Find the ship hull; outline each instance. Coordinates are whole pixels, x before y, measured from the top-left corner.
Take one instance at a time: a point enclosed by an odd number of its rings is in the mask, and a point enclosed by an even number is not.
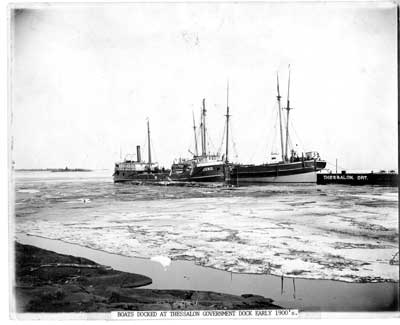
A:
[[[169,173],[142,173],[132,172],[126,171],[128,172],[119,172],[118,174],[114,173],[113,178],[114,182],[117,183],[127,182],[148,183],[153,183],[170,180],[169,177]]]
[[[303,161],[288,163],[267,164],[261,165],[238,165],[234,166],[231,172],[231,182],[234,184],[249,183],[316,183],[317,179],[317,171],[318,171],[326,167],[326,162],[322,161],[309,160],[302,162]]]
[[[252,177],[244,178],[240,178],[239,182],[254,183],[316,183],[317,177],[317,176],[316,172],[305,172],[305,173],[290,175],[278,176],[268,177],[264,177],[250,178]]]
[[[224,175],[224,170],[223,165],[219,164],[214,165],[200,166],[193,167],[193,170],[186,170],[180,173],[171,172],[170,176],[171,180],[175,181],[192,182],[223,182],[225,178]]]

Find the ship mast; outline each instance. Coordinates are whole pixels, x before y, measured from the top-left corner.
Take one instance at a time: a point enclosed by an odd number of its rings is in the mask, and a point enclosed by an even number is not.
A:
[[[227,103],[226,120],[226,148],[225,159],[225,163],[228,164],[228,159],[229,141],[229,116],[230,118],[229,111],[229,80],[227,83]]]
[[[149,170],[151,166],[151,147],[150,136],[150,132],[149,119],[147,119],[147,123],[148,135],[148,160]]]
[[[277,72],[277,95],[278,107],[279,117],[280,135],[281,151],[282,161],[285,161],[285,158],[283,146],[283,134],[282,125],[281,106],[281,99],[279,87],[279,77]]]
[[[289,130],[289,112],[292,108],[290,106],[289,94],[290,88],[290,64],[289,67],[289,73],[288,82],[287,101],[287,107],[283,108],[287,110],[286,127],[286,133],[285,150],[285,159],[288,160],[288,148]]]
[[[205,99],[203,98],[202,104],[202,108],[201,121],[202,119],[201,126],[202,144],[202,156],[205,157],[207,156],[206,147],[206,127],[205,120],[206,112],[205,103]]]
[[[194,132],[195,148],[195,156],[198,156],[198,148],[197,139],[196,128],[195,121],[194,112],[192,112],[193,118],[193,128]]]

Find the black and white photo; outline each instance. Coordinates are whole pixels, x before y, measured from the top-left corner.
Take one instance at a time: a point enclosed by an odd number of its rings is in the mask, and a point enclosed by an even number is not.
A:
[[[13,4],[9,6],[9,185],[11,268],[11,313],[18,319],[45,318],[49,315],[60,315],[60,319],[82,317],[99,319],[163,316],[197,318],[262,317],[289,317],[370,312],[391,316],[399,312],[398,121],[398,6],[393,2],[239,2],[49,3]]]

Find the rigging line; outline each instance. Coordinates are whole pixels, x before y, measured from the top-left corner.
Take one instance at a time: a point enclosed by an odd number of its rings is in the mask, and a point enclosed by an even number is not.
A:
[[[192,140],[193,134],[190,138],[191,140],[188,140],[188,145],[186,146],[188,149],[188,151],[191,151],[192,148],[196,148],[195,147],[195,143],[193,142],[195,142],[193,138]],[[195,152],[195,149],[192,151]],[[192,146],[193,144],[193,147]]]
[[[223,143],[224,145],[225,135],[226,127],[226,123],[224,123],[224,127],[221,139],[221,143],[218,149],[218,153],[219,152],[222,150]]]
[[[234,154],[236,155],[233,157],[238,158],[238,152],[236,147],[236,143],[234,139],[233,134],[235,134],[234,130],[235,130],[233,126],[232,120],[231,119],[229,123],[231,131],[230,134],[231,134],[231,138],[230,136],[232,142]]]
[[[237,160],[239,156],[238,153],[236,145],[236,143],[232,138],[232,142],[234,154],[234,156]]]
[[[271,160],[272,154],[276,154],[279,153],[280,149],[278,148],[279,146],[277,143],[277,132],[274,132],[274,138],[273,136],[272,141],[270,144],[266,149],[266,156],[267,160]]]
[[[289,135],[288,138],[288,153],[287,155],[289,159],[291,155],[291,150],[294,150],[293,141],[292,143],[292,139]]]
[[[207,144],[209,149],[211,147],[214,151],[214,153],[216,148],[212,141],[210,136],[209,135],[207,131]],[[211,153],[210,149],[209,152]]]
[[[234,130],[231,118],[229,121],[229,131],[228,147],[230,143],[231,144],[230,148],[233,148],[233,153],[235,154],[231,156],[235,156],[233,157],[237,158],[237,153],[235,151],[234,144],[234,140],[233,136],[234,134]],[[226,128],[226,124],[225,122],[225,126]],[[226,139],[225,140],[226,142]]]
[[[266,147],[267,152],[272,151],[276,140],[277,134],[277,126],[279,119],[278,112],[275,112],[275,117],[274,121],[275,121],[273,128],[269,130],[268,137],[269,141],[267,144],[267,149]]]
[[[198,139],[201,137],[201,129],[202,128],[198,127],[197,134],[196,135]]]
[[[232,131],[231,133],[232,143],[234,154],[234,156],[237,160],[239,156],[236,143],[234,136],[233,137],[234,131],[233,125],[231,122],[231,127]]]
[[[233,143],[234,157],[236,159],[238,159],[239,156],[236,148],[236,144],[234,143]]]
[[[200,121],[199,123],[196,127],[196,135],[195,135],[198,140],[197,141],[197,146],[200,147],[201,147],[201,136],[202,132],[201,128],[202,122],[202,118],[200,115]],[[192,147],[192,143],[193,145],[193,151],[195,154],[195,139],[193,139],[193,136],[189,137],[193,140],[190,140],[189,151]],[[202,156],[201,155],[201,148],[198,148],[198,155]]]
[[[206,138],[208,153],[215,154],[215,152],[217,148],[214,144],[208,131],[208,128],[205,129]],[[207,151],[206,154],[207,156]],[[210,150],[211,149],[213,150]]]
[[[267,156],[268,154],[270,155],[265,158],[267,158],[267,161],[271,162],[272,160],[272,154],[274,154],[274,156],[278,153],[280,153],[280,148],[279,143],[277,139],[279,132],[277,125],[279,121],[279,113],[280,112],[276,111],[275,116],[275,122],[274,126],[270,132],[271,133],[272,131],[273,136],[271,137],[267,148],[266,147]],[[281,153],[280,156],[282,156]]]
[[[290,125],[292,130],[293,130],[298,141],[300,145],[300,148],[302,152],[305,152],[305,148],[302,141],[301,140],[301,139],[298,134],[295,128],[294,127],[293,123],[290,120]]]
[[[225,122],[224,124],[224,129],[222,134],[222,138],[220,146],[218,149],[218,150],[217,154],[220,155],[220,153],[221,153],[225,138],[226,124]]]
[[[279,113],[277,109],[277,103],[275,103],[271,106],[273,107],[271,111],[270,111],[268,116],[268,121],[275,121],[275,126],[278,122],[278,115]],[[268,128],[266,129],[268,130],[265,134],[265,135],[270,136],[270,135],[273,130],[274,129]]]
[[[191,136],[183,136],[185,137],[183,138],[187,139],[187,143],[185,147],[186,149],[187,147],[187,151],[192,152],[192,144],[193,144],[193,148],[195,148],[195,140],[193,139],[193,135],[197,137],[197,134],[193,134],[193,132]],[[194,150],[193,150],[194,153],[196,151]],[[193,131],[193,127],[192,125],[192,129]],[[189,135],[189,133],[187,134]]]
[[[192,148],[194,148],[193,151],[194,154],[195,152],[195,140],[193,139],[193,135],[191,136],[190,137],[189,143],[187,147],[190,152]],[[201,130],[199,126],[197,126],[196,129],[196,135],[197,139],[201,139]],[[201,143],[199,143],[199,140],[198,141],[198,146],[201,146]],[[200,155],[201,155],[201,152],[197,153]],[[197,150],[201,151],[201,148]],[[193,147],[192,146],[193,143]]]
[[[288,133],[287,142],[287,155],[289,159],[290,150],[293,150],[293,140],[291,135],[289,134]],[[291,124],[291,119],[289,122],[290,126]],[[292,129],[294,130],[293,127]]]
[[[250,158],[250,162],[252,162],[256,153],[259,152],[261,147],[264,147],[268,145],[268,140],[266,139],[270,138],[270,137],[272,130],[269,128],[267,128],[265,134],[263,131],[263,135],[264,135],[267,137],[265,138],[267,142],[266,143],[262,141],[258,142],[258,145],[251,155]],[[276,103],[272,105],[273,107],[273,109],[266,114],[267,118],[267,121],[271,121],[272,116],[273,118],[274,113],[277,114],[278,112],[276,109],[276,105],[277,105]]]

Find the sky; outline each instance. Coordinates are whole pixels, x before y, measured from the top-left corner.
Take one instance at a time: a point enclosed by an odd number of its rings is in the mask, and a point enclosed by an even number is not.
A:
[[[109,5],[38,5],[13,10],[11,14],[11,115],[12,157],[16,168],[44,168],[57,167],[109,169],[123,156],[136,151],[136,145],[146,146],[146,122],[150,121],[153,156],[161,165],[169,167],[175,158],[189,157],[194,145],[192,118],[193,112],[198,125],[202,98],[206,100],[208,132],[211,150],[218,151],[224,129],[226,104],[226,87],[229,80],[229,103],[231,114],[231,132],[230,144],[231,160],[244,163],[262,163],[268,161],[271,151],[275,151],[277,136],[276,74],[279,73],[282,102],[285,107],[287,93],[288,65],[291,72],[290,104],[291,142],[304,151],[316,151],[333,167],[337,158],[339,166],[348,170],[397,169],[396,6],[391,3],[148,3]]]

